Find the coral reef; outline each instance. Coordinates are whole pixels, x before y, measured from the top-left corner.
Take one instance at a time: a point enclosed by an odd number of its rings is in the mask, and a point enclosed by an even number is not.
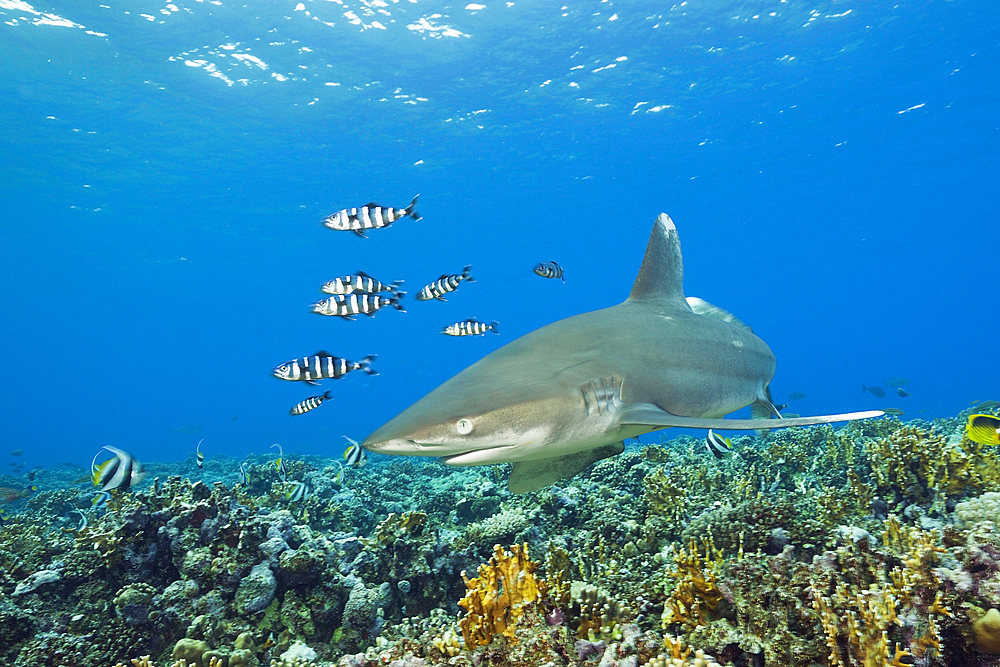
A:
[[[74,485],[79,469],[34,471],[37,492],[7,505],[0,531],[0,663],[11,667],[196,665],[200,667],[327,666],[350,667],[588,665],[595,667],[745,665],[829,666],[1000,664],[1000,466],[996,450],[967,440],[961,417],[929,423],[888,418],[735,437],[731,454],[717,460],[694,438],[683,436],[599,462],[575,478],[533,494],[512,497],[504,488],[505,466],[453,470],[433,463],[373,457],[369,465],[341,477],[330,459],[286,456],[287,479],[279,479],[274,455],[247,457],[245,481],[237,481],[241,462],[218,457],[200,471],[192,463],[151,464],[144,484],[95,504],[92,490]],[[289,489],[296,482],[308,482],[314,493],[293,503]],[[0,483],[22,489],[26,480],[11,478]]]

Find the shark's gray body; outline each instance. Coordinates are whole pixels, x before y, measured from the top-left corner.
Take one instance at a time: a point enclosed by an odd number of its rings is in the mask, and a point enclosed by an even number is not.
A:
[[[682,260],[677,232],[669,217],[662,213],[654,225],[641,269],[628,299],[619,305],[571,317],[533,331],[498,350],[459,373],[369,436],[362,444],[371,451],[394,454],[436,456],[452,466],[515,462],[508,484],[514,494],[536,490],[573,475],[595,461],[622,452],[624,439],[670,426],[723,429],[760,429],[759,420],[721,420],[722,416],[756,402],[773,411],[765,391],[775,372],[775,357],[767,345],[728,314],[696,300],[697,314],[684,296]],[[879,415],[875,412],[767,421],[767,428],[834,422]]]

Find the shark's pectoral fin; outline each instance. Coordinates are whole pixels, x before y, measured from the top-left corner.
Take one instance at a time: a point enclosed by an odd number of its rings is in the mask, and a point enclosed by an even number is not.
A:
[[[626,406],[622,409],[619,424],[642,425],[660,427],[675,427],[723,430],[758,430],[762,424],[760,420],[748,419],[719,419],[684,417],[675,415],[651,403],[639,403]],[[767,428],[780,428],[840,422],[882,416],[884,411],[869,411],[810,417],[766,420]]]
[[[618,442],[593,449],[558,457],[516,462],[508,480],[508,489],[514,494],[522,494],[538,490],[549,486],[562,479],[569,479],[597,461],[621,453],[625,447],[624,442]]]

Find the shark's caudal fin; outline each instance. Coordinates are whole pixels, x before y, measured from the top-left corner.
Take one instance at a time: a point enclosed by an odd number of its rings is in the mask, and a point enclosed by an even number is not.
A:
[[[623,408],[619,423],[665,427],[677,427],[722,430],[754,430],[765,426],[769,429],[832,423],[881,416],[885,413],[879,410],[809,417],[773,419],[765,421],[750,419],[718,419],[685,417],[674,415],[651,403],[638,403],[629,405]]]
[[[571,478],[590,465],[599,460],[622,453],[625,447],[624,441],[564,456],[516,462],[508,478],[508,489],[514,494],[522,494],[548,487],[562,479]]]
[[[678,233],[673,222],[664,212],[658,216],[649,238],[643,261],[629,297],[630,301],[648,301],[666,303],[686,310],[690,309],[683,292],[683,263]]]

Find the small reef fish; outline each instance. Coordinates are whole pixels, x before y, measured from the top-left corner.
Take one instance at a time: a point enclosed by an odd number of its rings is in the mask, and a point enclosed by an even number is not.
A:
[[[903,397],[907,397],[907,396],[911,395],[911,393],[905,390],[900,387],[896,389],[896,392],[898,396]]]
[[[204,439],[199,441],[196,447],[196,464],[199,469],[202,469],[204,465],[204,461],[205,457],[203,453],[200,452],[200,445]]]
[[[12,456],[20,456],[24,453],[22,449],[16,449],[10,452],[11,457]]]
[[[387,306],[392,306],[402,312],[406,312],[400,301],[405,292],[395,292],[392,296],[387,298],[373,294],[363,293],[341,294],[332,296],[311,305],[312,312],[326,316],[339,316],[353,322],[360,313],[371,317],[379,310]]]
[[[419,194],[414,197],[409,206],[404,209],[389,207],[384,207],[373,201],[359,208],[344,209],[327,216],[323,221],[324,226],[337,231],[352,231],[362,238],[367,238],[366,231],[370,229],[388,227],[394,222],[406,216],[412,217],[418,222],[421,218],[415,207]]]
[[[342,436],[352,444],[345,450],[343,457],[349,466],[356,468],[363,467],[367,462],[367,455],[365,451],[358,442],[345,435]]]
[[[379,373],[370,367],[377,355],[369,355],[359,362],[354,362],[341,358],[336,357],[324,351],[319,351],[313,356],[294,359],[286,362],[275,368],[272,373],[277,378],[290,381],[304,381],[310,384],[317,385],[317,380],[328,379],[337,379],[354,370],[363,370],[372,376]]]
[[[886,408],[882,411],[887,415],[896,416],[900,416],[906,414],[903,410],[895,408]]]
[[[338,471],[332,478],[333,483],[338,486],[342,485],[345,475],[345,469],[343,465],[338,461],[333,461],[338,467]]]
[[[324,402],[333,398],[328,390],[322,395],[309,397],[296,405],[290,410],[290,415],[299,415],[304,414],[318,407]]]
[[[471,275],[471,264],[464,267],[462,274],[456,275],[442,274],[438,280],[423,287],[415,297],[418,300],[429,300],[434,299],[446,301],[443,297],[444,294],[454,291],[462,281],[476,282]]]
[[[13,502],[19,499],[27,497],[37,490],[36,486],[22,488],[0,487],[0,504],[5,504]]]
[[[498,327],[500,322],[494,320],[489,324],[483,323],[473,318],[464,321],[452,324],[442,329],[441,333],[452,336],[484,335],[488,330],[499,335]]]
[[[293,486],[285,495],[286,499],[291,502],[297,502],[305,500],[311,497],[314,493],[313,487],[308,483],[301,481],[293,482]]]
[[[876,397],[880,398],[884,398],[886,395],[885,391],[881,388],[877,386],[866,386],[863,382],[862,387],[862,393],[869,392]]]
[[[270,447],[278,447],[279,451],[279,457],[275,463],[280,478],[282,482],[287,481],[287,470],[283,454],[283,449],[281,445],[276,443]]]
[[[97,492],[91,502],[94,510],[102,510],[107,508],[107,504],[113,497],[111,493],[107,491]]]
[[[246,462],[242,462],[240,466],[238,473],[238,482],[244,486],[249,486],[249,473]]]
[[[730,438],[723,438],[710,428],[705,439],[705,443],[708,450],[715,458],[720,459],[731,451],[731,442]]]
[[[895,377],[888,380],[883,380],[884,386],[888,388],[897,388],[909,384],[910,380],[906,378],[899,377]]]
[[[966,430],[966,434],[969,439],[980,444],[989,445],[996,445],[1000,444],[1000,418],[993,415],[975,414],[969,416]]]
[[[100,491],[111,491],[116,489],[124,492],[134,485],[139,483],[145,476],[145,471],[141,463],[127,452],[111,446],[103,446],[102,450],[107,450],[113,454],[112,458],[99,465],[96,464],[96,459],[101,453],[96,454],[92,462],[92,469],[91,478],[94,485],[100,487]]]
[[[79,514],[80,518],[75,532],[79,532],[83,530],[89,526],[89,521],[86,513],[81,509],[75,509],[74,511]]]
[[[350,294],[356,292],[373,294],[372,293],[385,291],[397,293],[404,281],[399,279],[390,284],[384,283],[359,270],[358,274],[339,277],[329,281],[320,288],[322,292],[333,295]]]
[[[806,394],[800,391],[796,391],[789,394],[788,403],[804,399],[807,397]]]
[[[976,412],[980,412],[993,409],[993,408],[1000,407],[1000,402],[993,400],[988,400],[983,402],[975,401],[971,403],[979,403],[975,408]]]
[[[534,273],[544,278],[561,279],[563,283],[565,283],[564,272],[563,268],[555,261],[538,263],[534,268]]]

